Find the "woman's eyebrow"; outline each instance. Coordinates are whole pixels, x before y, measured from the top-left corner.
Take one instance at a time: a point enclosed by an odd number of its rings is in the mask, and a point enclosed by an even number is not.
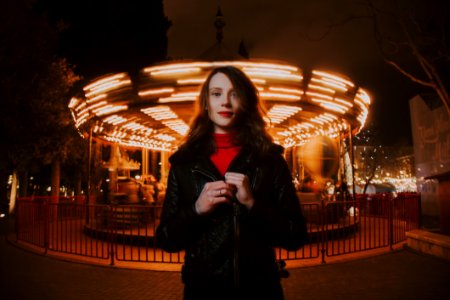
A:
[[[218,87],[212,87],[208,90],[212,91],[210,90],[220,90],[221,92],[222,88]]]

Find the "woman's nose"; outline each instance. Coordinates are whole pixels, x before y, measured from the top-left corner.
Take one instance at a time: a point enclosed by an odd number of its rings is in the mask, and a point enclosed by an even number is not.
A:
[[[231,98],[228,94],[227,96],[225,96],[222,102],[222,106],[226,107],[230,107],[231,105]]]

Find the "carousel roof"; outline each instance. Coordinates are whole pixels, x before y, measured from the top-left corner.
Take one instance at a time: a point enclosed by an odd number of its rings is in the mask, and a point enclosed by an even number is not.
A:
[[[363,127],[367,117],[370,100],[368,93],[343,76],[316,70],[306,74],[297,67],[285,63],[253,60],[207,61],[192,61],[184,60],[161,63],[144,69],[138,84],[130,79],[127,73],[113,74],[96,79],[83,88],[82,96],[72,98],[69,105],[77,128],[88,133],[91,126],[94,136],[102,140],[118,143],[122,145],[161,150],[173,150],[181,138],[187,133],[190,120],[194,114],[194,103],[198,97],[200,88],[210,70],[215,67],[229,65],[242,69],[251,79],[258,89],[260,97],[267,111],[266,120],[274,140],[285,147],[299,145],[314,136],[321,135],[335,137],[342,133],[347,134],[350,128],[355,132]]]
[[[81,95],[72,98],[69,105],[77,128],[82,132],[92,132],[96,138],[125,146],[167,151],[174,150],[184,135],[188,132],[190,120],[195,114],[194,103],[198,97],[201,86],[210,70],[220,66],[235,66],[248,75],[258,89],[260,98],[267,111],[265,118],[271,134],[276,142],[286,147],[300,145],[315,136],[322,135],[335,137],[341,134],[356,133],[363,127],[366,120],[371,99],[366,90],[357,86],[345,76],[317,70],[306,72],[297,67],[284,62],[264,60],[247,59],[235,53],[230,52],[222,42],[223,38],[222,29],[225,24],[220,9],[216,17],[217,43],[195,60],[168,61],[144,68],[136,80],[132,80],[127,73],[109,74],[96,79],[84,87]]]

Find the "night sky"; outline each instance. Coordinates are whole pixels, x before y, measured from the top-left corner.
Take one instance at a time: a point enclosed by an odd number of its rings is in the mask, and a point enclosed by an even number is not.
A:
[[[408,100],[421,91],[427,90],[411,82],[392,67],[384,63],[372,33],[372,23],[365,19],[352,21],[342,26],[338,26],[322,39],[317,41],[312,39],[321,36],[327,29],[328,24],[337,22],[349,14],[349,9],[342,7],[353,1],[313,0],[308,1],[288,0],[281,1],[267,0],[220,1],[202,0],[181,1],[175,0],[165,0],[164,5],[166,14],[173,24],[168,33],[169,42],[168,47],[169,55],[174,58],[188,58],[197,56],[213,44],[215,36],[213,22],[219,1],[227,24],[224,30],[224,42],[231,50],[238,49],[239,42],[244,41],[251,58],[265,58],[285,61],[304,69],[317,69],[333,71],[347,76],[355,83],[369,90],[374,99],[367,123],[376,127],[382,142],[386,144],[412,144]]]
[[[310,0],[306,1],[290,0],[241,0],[237,1],[195,0],[184,1],[178,0],[163,0],[163,9],[168,21],[167,40],[160,36],[150,36],[145,30],[136,35],[135,28],[149,27],[159,6],[149,5],[140,10],[121,9],[121,1],[87,1],[81,0],[72,2],[81,11],[79,18],[72,11],[71,18],[80,24],[82,18],[95,18],[96,31],[101,39],[115,39],[118,47],[110,47],[107,41],[99,42],[86,41],[92,44],[91,50],[70,54],[75,61],[78,55],[88,60],[90,65],[95,64],[95,60],[87,58],[90,54],[100,56],[111,56],[118,55],[141,63],[135,63],[135,67],[143,67],[152,63],[152,59],[146,59],[146,54],[153,50],[152,56],[161,60],[165,59],[162,54],[167,46],[167,57],[174,59],[197,57],[215,43],[215,29],[213,24],[219,3],[227,24],[224,30],[224,43],[231,50],[237,51],[240,42],[243,41],[251,58],[261,58],[284,61],[304,69],[316,69],[332,71],[348,76],[352,81],[368,90],[373,97],[373,101],[367,124],[376,129],[383,144],[412,144],[408,101],[419,92],[428,90],[412,82],[384,62],[373,36],[372,23],[366,19],[356,19],[335,28],[321,40],[313,40],[309,37],[317,38],[325,32],[328,24],[339,22],[352,12],[361,13],[360,7],[348,6],[353,0]],[[101,14],[86,14],[95,2],[102,3],[108,2],[108,9]],[[97,76],[104,68],[105,72],[112,71],[105,59],[94,72]],[[89,27],[78,25],[74,29],[80,38]],[[111,26],[113,17],[120,21],[121,26]],[[95,9],[102,11],[101,5]],[[122,66],[118,63],[116,69]],[[153,3],[159,1],[147,1]]]

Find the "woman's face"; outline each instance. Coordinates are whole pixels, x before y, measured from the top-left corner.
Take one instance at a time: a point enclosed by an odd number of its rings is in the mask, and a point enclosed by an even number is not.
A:
[[[224,73],[216,73],[210,80],[208,92],[208,112],[210,120],[214,123],[214,129],[215,133],[227,133],[232,131],[234,123],[235,123],[236,115],[240,106],[240,100],[229,78]]]

